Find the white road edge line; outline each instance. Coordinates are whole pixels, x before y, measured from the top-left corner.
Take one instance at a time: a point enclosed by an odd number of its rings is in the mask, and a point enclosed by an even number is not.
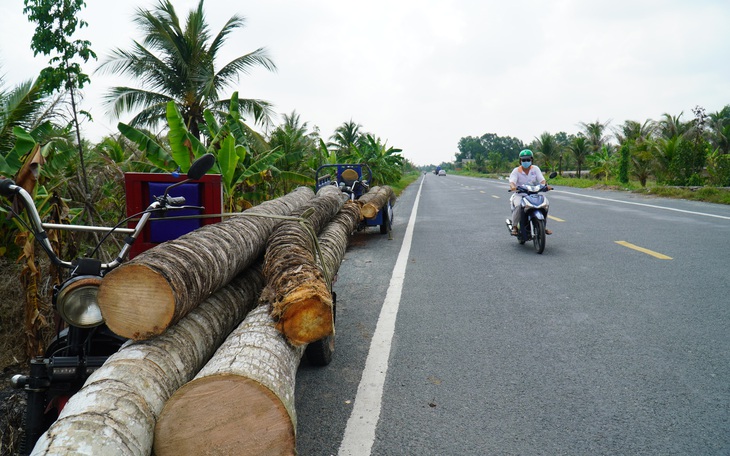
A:
[[[585,195],[577,193],[570,192],[562,190],[556,190],[560,193],[563,193],[571,195],[613,202],[616,202],[625,204],[641,206],[666,210],[695,215],[699,215],[704,216],[730,220],[730,217],[726,216],[712,214],[679,209],[636,202],[632,202],[613,199],[589,195]]]
[[[390,282],[373,336],[356,396],[338,453],[339,456],[361,456],[370,455],[375,438],[375,432],[381,410],[382,398],[394,331],[411,244],[422,186],[425,179],[422,179],[417,193],[399,254],[394,267]]]

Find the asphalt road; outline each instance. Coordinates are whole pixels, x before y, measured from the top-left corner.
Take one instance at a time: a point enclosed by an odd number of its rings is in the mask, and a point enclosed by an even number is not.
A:
[[[333,363],[321,369],[303,362],[297,378],[298,452],[303,456],[338,454],[356,398],[368,353],[417,195],[419,199],[397,316],[370,455],[730,455],[730,287],[728,283],[730,206],[644,197],[625,193],[560,187],[547,194],[551,203],[549,226],[553,231],[543,255],[536,254],[531,244],[521,246],[508,233],[504,220],[509,216],[507,184],[503,181],[428,174],[408,188],[396,203],[392,241],[373,228],[355,234],[334,286],[337,296],[337,345]]]

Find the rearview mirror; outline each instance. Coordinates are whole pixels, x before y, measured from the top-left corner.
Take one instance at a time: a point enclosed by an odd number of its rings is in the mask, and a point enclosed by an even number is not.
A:
[[[204,176],[213,166],[216,160],[214,155],[210,153],[206,153],[194,161],[188,171],[187,175],[188,179],[197,180]]]
[[[551,179],[556,177],[557,176],[557,172],[553,171],[549,176],[550,179],[551,177]]]

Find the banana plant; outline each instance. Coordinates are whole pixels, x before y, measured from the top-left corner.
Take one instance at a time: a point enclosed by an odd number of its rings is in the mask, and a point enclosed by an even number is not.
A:
[[[217,166],[213,171],[221,174],[227,211],[232,211],[251,206],[252,202],[266,200],[266,194],[260,187],[276,173],[274,163],[282,157],[284,151],[270,150],[265,140],[242,121],[238,103],[238,94],[234,93],[230,102],[230,110],[224,117],[225,122],[220,126],[213,113],[208,110],[204,112],[205,124],[200,127],[211,138],[207,146],[189,131],[176,105],[172,102],[168,102],[166,114],[169,128],[167,146],[160,143],[157,139],[142,131],[122,123],[118,126],[121,133],[136,144],[144,153],[146,158],[161,169],[168,169],[176,165],[184,172],[188,170],[193,160],[207,153],[212,153],[216,158]],[[255,149],[258,153],[252,154],[250,149]]]
[[[52,191],[64,180],[58,177],[63,175],[62,171],[66,168],[69,162],[75,155],[73,148],[64,148],[61,143],[49,142],[41,147],[36,141],[34,136],[38,134],[38,129],[28,132],[20,127],[13,127],[13,133],[16,138],[15,147],[4,157],[0,156],[0,174],[14,178],[17,184],[23,187],[32,195],[41,217],[46,217],[50,211]],[[27,215],[18,215],[22,219],[8,217],[12,208],[0,205],[0,237],[0,256],[7,254],[7,247],[14,243],[10,240],[26,230],[23,220],[27,223]],[[43,164],[32,178],[26,173],[20,173],[24,167],[28,168],[34,157],[38,162],[41,156]],[[80,214],[80,209],[68,209],[66,222],[70,223]],[[40,184],[37,180],[39,176],[43,176],[43,181],[50,185]],[[29,242],[33,242],[32,237]]]
[[[386,185],[395,183],[401,178],[403,158],[399,153],[403,150],[392,147],[387,147],[380,139],[368,134],[361,137],[357,145],[353,145],[353,156],[362,163],[368,164],[373,173],[373,184],[380,185]]]

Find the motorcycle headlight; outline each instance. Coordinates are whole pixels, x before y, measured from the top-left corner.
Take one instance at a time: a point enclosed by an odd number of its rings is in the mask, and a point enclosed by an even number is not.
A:
[[[56,305],[57,310],[62,318],[71,325],[84,328],[94,327],[103,323],[103,319],[97,299],[98,290],[101,283],[101,278],[96,276],[79,276],[70,280],[63,285],[57,294]]]

